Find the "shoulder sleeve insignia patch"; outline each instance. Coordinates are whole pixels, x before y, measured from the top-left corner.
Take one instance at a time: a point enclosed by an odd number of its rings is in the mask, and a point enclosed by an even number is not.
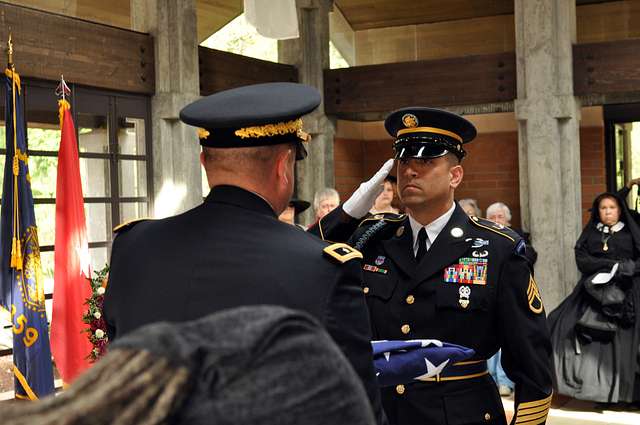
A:
[[[363,257],[361,252],[344,243],[335,243],[328,246],[323,249],[323,253],[328,256],[337,260],[338,262],[343,263],[356,258],[362,259]]]
[[[531,311],[536,314],[541,314],[544,309],[541,297],[536,283],[533,277],[531,274],[527,291],[528,304]]]
[[[113,230],[114,233],[118,233],[122,231],[130,228],[141,222],[151,220],[151,218],[137,218],[139,219],[134,219],[120,224],[114,227]]]

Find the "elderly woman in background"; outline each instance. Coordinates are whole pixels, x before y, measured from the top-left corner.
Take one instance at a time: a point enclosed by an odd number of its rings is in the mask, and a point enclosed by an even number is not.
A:
[[[591,217],[577,242],[575,249],[576,262],[582,276],[572,294],[548,316],[554,350],[556,388],[559,393],[585,400],[613,403],[622,402],[636,402],[640,400],[640,384],[638,358],[640,338],[640,321],[638,317],[640,302],[640,229],[632,218],[623,200],[613,193],[603,193],[594,200]]]
[[[467,215],[472,216],[481,217],[481,210],[478,205],[476,199],[467,198],[459,199],[458,203],[463,210],[464,210]]]
[[[315,213],[315,221],[318,221],[334,209],[340,204],[340,198],[339,194],[335,189],[331,188],[324,188],[317,191],[314,196],[313,205]]]

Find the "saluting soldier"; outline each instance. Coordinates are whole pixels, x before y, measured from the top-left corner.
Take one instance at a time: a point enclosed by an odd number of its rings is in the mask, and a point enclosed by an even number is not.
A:
[[[147,323],[162,321],[179,322],[196,319],[214,312],[237,306],[263,304],[281,305],[311,313],[324,325],[360,377],[369,397],[378,423],[385,423],[372,361],[371,334],[365,299],[361,289],[361,254],[345,244],[330,244],[277,219],[288,205],[293,192],[295,161],[305,158],[308,136],[303,132],[301,117],[316,108],[320,102],[320,93],[308,86],[290,83],[271,83],[243,87],[222,92],[203,98],[185,107],[180,113],[181,121],[200,128],[201,159],[211,190],[204,203],[180,215],[159,220],[141,220],[118,227],[111,258],[109,284],[105,294],[104,311],[109,338],[113,340]]]
[[[473,348],[476,354],[472,360],[450,366],[440,375],[382,391],[383,405],[391,424],[505,424],[505,414],[496,386],[488,373],[486,361],[502,347],[504,369],[515,384],[515,413],[512,423],[520,425],[545,424],[552,396],[551,349],[543,304],[530,267],[524,255],[524,241],[511,229],[477,217],[469,217],[454,201],[454,194],[463,177],[462,159],[465,155],[464,144],[475,138],[476,130],[471,123],[458,115],[437,109],[414,107],[395,111],[385,121],[386,130],[396,139],[393,146],[397,163],[398,191],[408,215],[366,215],[380,190],[380,184],[393,166],[393,160],[389,160],[371,180],[362,184],[350,199],[323,219],[311,230],[330,241],[348,240],[353,247],[363,252],[364,286],[372,324],[374,338],[388,340],[433,338]]]

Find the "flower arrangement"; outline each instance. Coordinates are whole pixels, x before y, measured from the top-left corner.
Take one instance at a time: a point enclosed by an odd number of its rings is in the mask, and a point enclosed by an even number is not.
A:
[[[91,297],[87,299],[85,303],[88,307],[87,311],[83,316],[83,322],[89,326],[86,330],[89,340],[93,347],[88,357],[92,364],[106,353],[108,343],[108,339],[106,331],[106,323],[103,317],[103,305],[105,289],[108,281],[109,268],[106,266],[98,271],[94,271],[94,277],[88,280],[90,284],[92,292]]]

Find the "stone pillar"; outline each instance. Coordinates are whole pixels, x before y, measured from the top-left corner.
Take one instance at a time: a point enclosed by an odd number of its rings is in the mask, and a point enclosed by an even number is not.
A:
[[[295,65],[299,72],[299,82],[313,86],[323,93],[323,70],[329,68],[329,12],[333,2],[329,0],[297,0],[300,38],[296,39],[279,41],[278,46],[279,62]],[[316,111],[303,118],[305,131],[309,132],[313,137],[308,147],[309,155],[307,160],[297,162],[296,173],[297,194],[299,198],[312,202],[315,191],[325,187],[334,187],[335,183],[333,150],[335,127],[335,121],[324,114],[324,101]],[[310,208],[307,212],[303,213],[300,221],[305,224],[311,223],[314,216]]]
[[[199,161],[200,148],[195,128],[182,124],[179,120],[179,111],[186,105],[199,97],[199,81],[198,44],[196,22],[196,0],[131,0],[131,17],[132,29],[149,33],[154,36],[156,92],[152,100],[153,175],[154,189],[154,213],[156,217],[172,215],[190,208],[202,202],[201,177],[201,167]]]
[[[548,313],[558,305],[577,281],[578,275],[573,248],[581,230],[581,189],[579,135],[580,102],[573,94],[572,47],[576,40],[576,8],[574,0],[515,0],[516,57],[517,61],[517,98],[515,106],[519,137],[520,195],[523,227],[531,232],[533,244],[539,254],[535,268],[536,276]]]

